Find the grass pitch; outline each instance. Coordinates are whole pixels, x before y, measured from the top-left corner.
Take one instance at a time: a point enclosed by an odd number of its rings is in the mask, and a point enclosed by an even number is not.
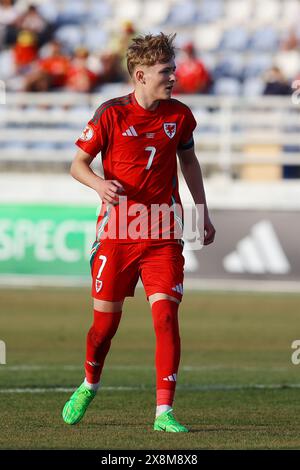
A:
[[[186,292],[181,309],[182,358],[175,403],[175,416],[191,430],[189,434],[156,433],[152,430],[155,406],[154,338],[149,307],[142,291],[138,290],[134,299],[127,299],[119,330],[113,342],[102,377],[102,388],[88,410],[82,422],[75,426],[68,426],[61,420],[61,410],[71,391],[63,391],[75,388],[82,382],[86,333],[92,321],[91,300],[87,289],[19,289],[0,291],[1,303],[0,339],[5,341],[7,350],[7,365],[0,365],[0,408],[1,422],[0,449],[300,449],[300,365],[296,366],[291,363],[291,343],[300,337],[300,295],[211,293]]]

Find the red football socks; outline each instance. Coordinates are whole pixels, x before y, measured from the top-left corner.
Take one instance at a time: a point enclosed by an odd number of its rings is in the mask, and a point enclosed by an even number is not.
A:
[[[113,338],[118,328],[121,318],[122,312],[101,312],[94,309],[94,322],[87,335],[86,350],[86,357],[85,366],[86,380],[91,384],[97,384],[99,381],[106,356],[110,348],[112,338]]]
[[[179,306],[176,302],[166,299],[153,302],[152,309],[153,322],[156,336],[156,355],[155,359],[156,365],[157,406],[162,405],[167,405],[172,406],[173,402],[176,385],[177,375],[180,359],[180,342],[178,318],[178,310]]]

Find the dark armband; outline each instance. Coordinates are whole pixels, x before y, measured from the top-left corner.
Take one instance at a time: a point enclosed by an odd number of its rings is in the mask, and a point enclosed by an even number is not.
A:
[[[183,144],[179,144],[178,149],[181,150],[186,150],[190,149],[194,146],[194,142],[193,135],[190,140],[187,143]]]

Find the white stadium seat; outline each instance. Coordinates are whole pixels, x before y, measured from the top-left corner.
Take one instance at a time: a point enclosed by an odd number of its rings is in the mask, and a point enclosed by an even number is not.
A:
[[[300,4],[299,0],[284,0],[282,6],[282,12],[281,19],[282,23],[288,27],[289,26],[293,26],[291,25],[298,26],[299,25],[300,17]]]
[[[144,3],[137,0],[127,0],[123,2],[119,2],[115,5],[114,14],[116,21],[125,20],[138,21],[141,15],[143,4]]]
[[[259,24],[263,24],[267,23],[270,24],[278,22],[281,12],[281,2],[278,0],[266,0],[262,1],[260,0],[256,0],[254,7],[254,20]]]
[[[234,23],[244,21],[248,21],[251,19],[253,11],[253,1],[247,0],[239,1],[241,0],[229,0],[224,2],[226,19],[231,23]]]
[[[220,26],[216,24],[208,24],[206,25],[202,25],[195,28],[194,37],[195,44],[197,48],[201,51],[213,51],[218,49],[221,40],[222,30]]]
[[[153,26],[161,24],[165,22],[170,10],[170,2],[166,1],[162,2],[161,0],[145,0],[144,6],[142,14],[142,18],[144,22],[149,24],[149,26]]]

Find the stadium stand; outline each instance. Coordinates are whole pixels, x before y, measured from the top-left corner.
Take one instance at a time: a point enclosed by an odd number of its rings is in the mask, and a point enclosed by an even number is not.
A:
[[[291,83],[299,71],[299,31],[297,27],[300,17],[300,5],[298,0],[269,0],[262,2],[255,0],[191,0],[184,2],[180,0],[128,0],[124,2],[116,0],[104,0],[100,2],[93,0],[68,0],[48,2],[47,0],[0,0],[0,54],[1,78],[6,80],[8,90],[24,90],[24,76],[36,65],[36,60],[28,61],[27,66],[20,70],[15,66],[16,56],[15,48],[19,32],[29,31],[38,35],[38,57],[47,56],[47,40],[58,39],[63,45],[64,52],[71,60],[75,49],[82,46],[86,47],[93,58],[94,68],[98,69],[98,79],[95,83],[95,90],[101,89],[103,82],[101,75],[101,54],[111,52],[111,37],[119,35],[126,21],[137,25],[137,30],[143,32],[156,32],[162,29],[167,32],[177,30],[179,48],[186,42],[193,41],[199,58],[204,58],[215,83],[210,93],[220,90],[232,92],[233,87],[216,84],[230,73],[229,78],[237,78],[242,86],[235,85],[236,93],[243,94],[244,84],[249,78],[258,78],[272,65],[278,65]],[[234,71],[228,72],[228,66],[223,67],[223,55],[226,51],[230,59],[234,52]],[[24,39],[22,44],[24,53],[29,41]],[[122,81],[127,81],[127,76],[117,77]],[[30,12],[30,8],[35,8],[34,12]],[[238,74],[235,68],[238,63]],[[252,88],[247,86],[248,93]]]
[[[291,100],[291,96],[275,97],[262,95],[292,95],[292,82],[300,76],[299,63],[300,37],[299,32],[300,4],[298,0],[204,0],[128,0],[124,3],[120,0],[53,0],[0,0],[0,80],[5,81],[7,107],[0,106],[0,142],[2,150],[0,160],[2,168],[36,164],[36,168],[57,165],[64,170],[72,157],[74,150],[73,143],[81,129],[99,103],[111,97],[128,93],[131,89],[122,56],[133,34],[137,32],[177,32],[178,63],[184,62],[186,45],[192,45],[199,68],[199,74],[205,71],[207,83],[193,89],[188,86],[179,88],[177,93],[197,93],[193,97],[188,94],[181,98],[192,107],[198,121],[196,141],[207,176],[223,171],[232,177],[253,178],[257,164],[273,165],[272,178],[299,177],[299,107]],[[185,83],[191,83],[194,77],[186,78]],[[274,81],[274,69],[280,79]],[[82,77],[86,85],[82,88]],[[185,73],[190,73],[186,65]]]

